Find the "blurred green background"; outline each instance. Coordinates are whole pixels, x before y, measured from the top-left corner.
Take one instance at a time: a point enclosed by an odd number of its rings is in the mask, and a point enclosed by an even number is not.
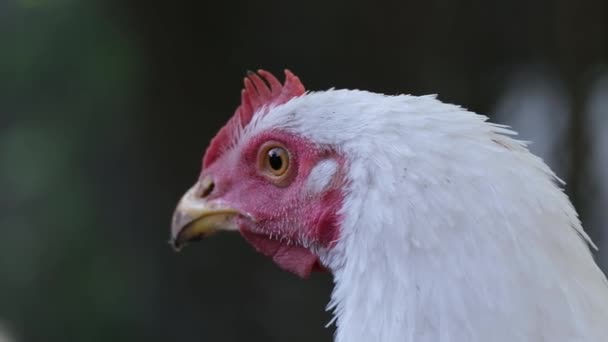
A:
[[[279,270],[271,261],[255,253],[238,235],[221,235],[176,255],[167,244],[170,217],[179,196],[196,180],[204,147],[238,104],[244,71],[261,67],[277,73],[287,66],[299,75],[309,89],[356,88],[388,93],[439,94],[439,98],[490,116],[495,121],[512,125],[568,184],[566,189],[578,208],[585,226],[599,246],[598,261],[608,268],[608,180],[608,13],[607,1],[424,1],[378,2],[364,1],[250,2],[138,1],[0,0],[0,341],[331,341],[333,328],[324,328],[331,315],[323,311],[331,290],[331,276],[318,273],[306,282]]]

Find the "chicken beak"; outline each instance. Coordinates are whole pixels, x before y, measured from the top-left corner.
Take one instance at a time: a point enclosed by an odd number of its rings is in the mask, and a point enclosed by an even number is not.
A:
[[[174,247],[175,250],[179,250],[188,242],[199,240],[206,236],[221,230],[233,231],[238,229],[232,218],[240,213],[236,210],[222,205],[213,201],[209,201],[199,196],[201,185],[198,183],[186,192],[179,202],[173,216],[172,221],[170,244]]]

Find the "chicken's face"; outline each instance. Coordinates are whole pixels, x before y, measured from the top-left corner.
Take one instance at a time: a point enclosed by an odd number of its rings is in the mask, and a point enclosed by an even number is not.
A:
[[[260,252],[274,260],[280,267],[306,278],[313,269],[321,268],[315,251],[332,247],[339,235],[339,212],[343,196],[342,192],[344,160],[330,147],[320,146],[305,138],[286,131],[271,129],[256,131],[250,134],[239,134],[232,121],[212,142],[206,153],[198,182],[185,194],[178,206],[173,220],[172,239],[175,246],[179,247],[185,242],[196,239],[218,230],[236,230]],[[252,89],[256,96],[266,90],[272,95],[272,88],[262,89],[266,84],[259,83],[257,89]],[[290,85],[286,83],[272,98],[279,96]],[[261,105],[274,105],[271,98]],[[243,105],[237,111],[236,118],[242,110]],[[266,110],[264,106],[252,110]],[[273,80],[268,80],[271,87]]]

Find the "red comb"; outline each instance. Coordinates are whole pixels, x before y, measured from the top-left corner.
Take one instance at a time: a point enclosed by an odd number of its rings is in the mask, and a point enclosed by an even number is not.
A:
[[[245,127],[252,119],[254,114],[262,109],[266,110],[270,107],[282,104],[297,96],[304,94],[305,89],[299,78],[286,68],[285,73],[285,81],[282,85],[274,75],[264,70],[258,70],[257,74],[253,72],[248,72],[247,77],[244,78],[244,88],[241,93],[241,103],[230,120],[218,133],[212,140],[205,154],[203,165],[205,167],[210,164],[220,156],[224,149],[228,147],[239,130]]]

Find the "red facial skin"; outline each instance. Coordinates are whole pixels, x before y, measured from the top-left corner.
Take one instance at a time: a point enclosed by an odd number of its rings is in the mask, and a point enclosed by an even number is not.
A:
[[[342,174],[343,160],[335,151],[320,148],[308,140],[289,133],[277,131],[267,131],[249,140],[244,147],[224,153],[203,169],[200,177],[211,176],[215,184],[214,189],[207,199],[220,201],[244,214],[236,218],[242,236],[260,252],[270,257],[282,268],[305,278],[309,276],[312,270],[323,269],[316,255],[305,246],[313,246],[332,248],[338,238],[340,219],[338,212],[342,205],[343,197],[342,189],[344,178]],[[267,142],[277,142],[285,146],[290,155],[290,167],[287,181],[280,185],[276,185],[259,170],[258,157],[261,147]],[[333,159],[338,162],[339,168],[331,183],[319,193],[310,193],[304,188],[311,170],[323,159]]]

